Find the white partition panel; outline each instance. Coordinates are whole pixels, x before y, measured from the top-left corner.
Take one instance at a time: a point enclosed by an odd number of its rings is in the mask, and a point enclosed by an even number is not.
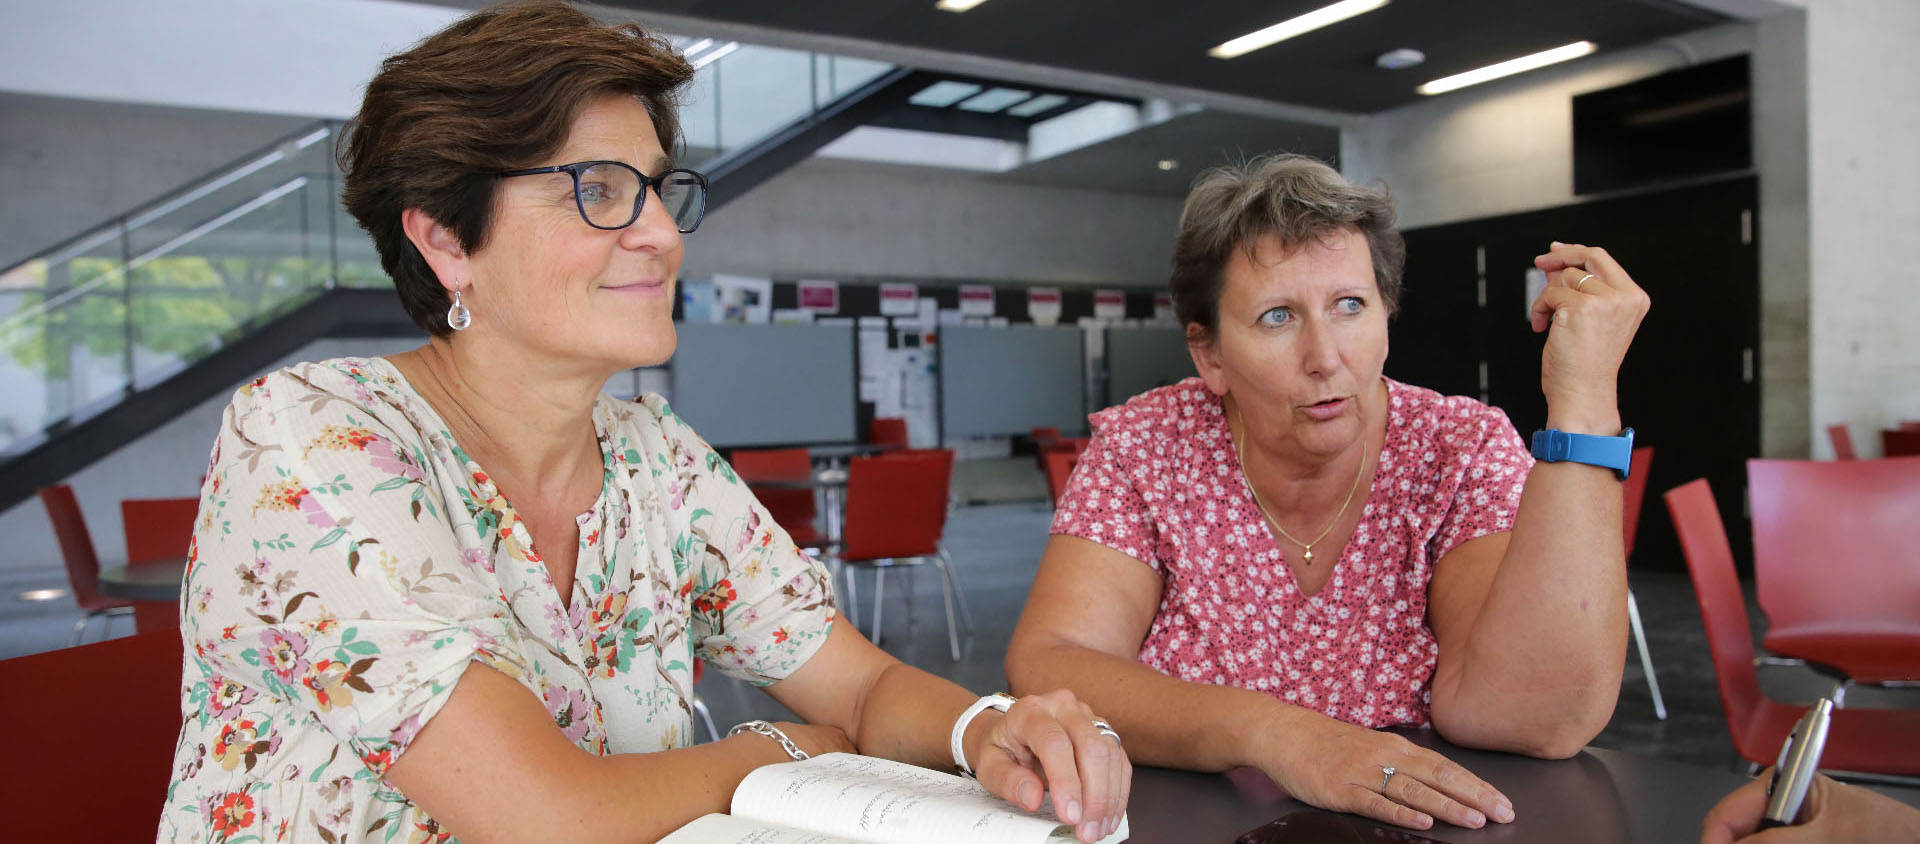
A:
[[[975,327],[947,325],[940,330],[942,435],[949,437],[1025,434],[1037,426],[1054,426],[1066,435],[1083,434],[1086,428],[1083,404],[1083,342],[1080,328],[1031,326]]]
[[[711,444],[720,447],[850,442],[856,440],[854,335],[852,326],[678,323],[678,348],[672,360],[672,408]]]

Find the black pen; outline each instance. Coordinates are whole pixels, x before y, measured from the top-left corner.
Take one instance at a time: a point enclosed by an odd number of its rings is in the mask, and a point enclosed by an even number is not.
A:
[[[1837,688],[1834,694],[1820,699],[1796,724],[1783,745],[1768,787],[1768,799],[1759,826],[1761,830],[1790,825],[1796,822],[1817,770],[1825,744],[1834,703],[1833,697],[1840,692]]]

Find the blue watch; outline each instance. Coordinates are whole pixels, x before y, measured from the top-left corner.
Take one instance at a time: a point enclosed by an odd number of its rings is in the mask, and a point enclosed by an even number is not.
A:
[[[1629,476],[1635,432],[1632,428],[1626,428],[1618,437],[1569,433],[1554,429],[1537,430],[1532,437],[1531,451],[1534,457],[1545,462],[1573,462],[1613,469],[1622,482]]]

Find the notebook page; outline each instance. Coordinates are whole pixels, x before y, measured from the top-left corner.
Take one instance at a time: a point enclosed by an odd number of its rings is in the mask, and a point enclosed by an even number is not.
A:
[[[735,814],[881,844],[976,844],[980,842],[1047,842],[1062,826],[1055,818],[1030,815],[990,794],[972,780],[890,760],[840,753],[759,768],[737,788],[732,805]]]
[[[709,814],[693,821],[658,842],[658,844],[862,844],[858,841],[794,829],[769,826],[761,822],[722,814]]]

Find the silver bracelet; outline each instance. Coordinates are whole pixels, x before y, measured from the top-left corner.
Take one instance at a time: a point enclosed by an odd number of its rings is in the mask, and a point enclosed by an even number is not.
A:
[[[778,742],[785,751],[793,760],[800,761],[810,758],[808,754],[797,746],[784,732],[766,720],[753,720],[736,725],[728,731],[728,738],[746,731],[765,736]]]

